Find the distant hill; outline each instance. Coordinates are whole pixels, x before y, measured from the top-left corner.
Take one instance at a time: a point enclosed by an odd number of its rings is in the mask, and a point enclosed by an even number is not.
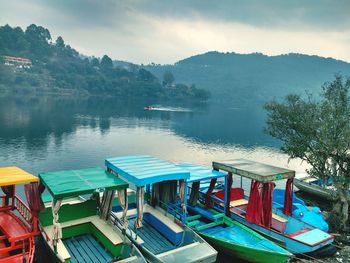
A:
[[[350,76],[350,64],[346,62],[329,58],[290,53],[290,54],[275,56],[268,56],[260,53],[246,54],[210,52],[198,55],[187,58],[178,62],[173,65],[149,65],[146,68],[160,79],[166,70],[172,72],[176,80],[188,84],[196,83],[199,87],[209,90],[214,97],[219,98],[227,98],[235,100],[248,99],[254,98],[263,101],[271,100],[274,97],[279,97],[291,93],[305,94],[305,90],[319,92],[322,84],[333,79],[336,73],[342,73],[343,75]]]
[[[120,61],[114,61],[106,55],[101,58],[87,57],[78,53],[75,49],[65,43],[62,37],[58,37],[56,41],[52,41],[50,31],[43,27],[32,24],[23,31],[20,27],[0,26],[0,93],[19,93],[23,94],[32,93],[47,93],[110,96],[123,98],[128,97],[168,100],[180,100],[184,99],[207,100],[209,93],[196,87],[182,84],[164,85],[151,73],[142,67]]]

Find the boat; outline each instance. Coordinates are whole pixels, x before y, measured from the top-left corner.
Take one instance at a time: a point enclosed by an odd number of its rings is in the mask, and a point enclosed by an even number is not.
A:
[[[116,191],[124,195],[129,184],[100,168],[85,168],[87,169],[57,171],[40,173],[39,177],[42,185],[48,190],[49,196],[42,195],[42,200],[45,206],[45,210],[40,212],[39,217],[42,234],[42,240],[52,255],[55,262],[120,262],[130,262],[135,263],[146,262],[140,252],[115,224],[110,215],[111,211],[111,201]],[[100,192],[103,192],[103,197],[100,201]]]
[[[227,177],[225,180],[225,185],[226,191],[221,190],[213,194],[213,199],[215,204],[215,208],[241,223],[265,236],[292,253],[298,255],[298,254],[307,255],[315,257],[322,257],[334,254],[336,250],[332,244],[334,240],[333,236],[315,227],[292,216],[292,204],[293,180],[295,176],[295,171],[242,159],[237,159],[223,162],[213,162],[213,169],[216,170],[227,172]],[[286,179],[286,187],[285,198],[283,208],[274,208],[272,204],[272,195],[275,185],[275,181]],[[251,180],[251,186],[249,196],[245,195],[242,186],[236,188],[232,188],[233,175],[243,177]]]
[[[240,223],[234,220],[222,213],[220,213],[211,208],[210,200],[206,199],[207,201],[205,205],[201,205],[195,197],[198,196],[199,187],[201,182],[206,182],[210,179],[212,187],[218,179],[226,177],[226,174],[218,171],[214,171],[204,167],[187,163],[183,163],[177,165],[190,172],[190,179],[186,180],[186,186],[190,191],[187,207],[188,213],[186,219],[187,225],[200,235],[215,248],[219,251],[227,255],[231,255],[237,258],[251,262],[265,263],[263,262],[279,263],[288,262],[293,255],[291,253],[275,244],[271,241]]]
[[[149,106],[144,107],[144,110],[153,110],[154,108],[154,107],[149,105]]]
[[[38,218],[37,216],[40,209],[39,194],[39,179],[35,176],[15,166],[9,167],[0,167],[0,185],[2,190],[5,195],[1,196],[0,219],[0,262],[12,263],[13,262],[22,262],[31,263],[34,261],[35,245],[35,236],[39,235],[40,233],[37,226]],[[28,204],[28,206],[16,193],[16,185],[25,184],[24,189]]]
[[[213,248],[191,229],[185,225],[183,221],[179,220],[170,213],[166,213],[168,208],[167,204],[175,200],[179,187],[179,193],[185,191],[184,181],[190,177],[190,173],[170,163],[151,156],[144,155],[142,156],[130,156],[118,157],[106,159],[105,164],[108,171],[127,181],[135,189],[129,193],[134,193],[133,197],[129,197],[128,200],[135,200],[128,207],[126,212],[122,206],[118,209],[114,209],[113,215],[116,219],[121,217],[125,212],[128,222],[134,227],[129,227],[126,233],[128,236],[140,250],[149,262],[215,262],[217,257],[217,251]],[[185,213],[185,204],[183,198],[181,204],[183,213]]]
[[[325,199],[331,201],[336,201],[338,197],[334,187],[332,184],[327,184],[325,183],[321,180],[309,175],[299,178],[295,178],[295,182],[294,183],[297,188],[301,191],[310,194],[319,198]]]
[[[307,207],[304,201],[296,196],[293,192],[292,199],[292,216],[298,219],[316,227],[323,231],[328,232],[329,230],[329,226],[324,217],[320,208],[316,206],[312,207]],[[284,203],[285,193],[285,189],[274,189],[273,196],[273,207],[283,209]]]

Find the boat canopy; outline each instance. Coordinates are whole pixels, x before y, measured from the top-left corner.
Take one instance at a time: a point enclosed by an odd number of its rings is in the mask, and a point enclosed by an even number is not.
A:
[[[290,170],[261,163],[253,161],[242,159],[237,159],[223,162],[213,162],[213,168],[222,170],[228,172],[260,182],[264,183],[269,182],[276,181],[284,179],[293,179],[295,176],[295,171]]]
[[[173,164],[163,160],[158,159],[151,156],[144,155],[140,156],[128,156],[105,159],[105,163],[106,167],[124,178],[129,182],[133,184],[138,187],[142,187],[148,184],[152,184],[170,180],[186,180],[190,178],[190,173],[187,171]]]
[[[190,178],[186,181],[189,183],[204,181],[210,180],[216,178],[223,178],[227,175],[226,174],[221,172],[204,167],[188,163],[180,163],[176,165],[181,168],[190,172]]]
[[[93,193],[97,189],[102,189],[106,191],[127,189],[128,183],[108,172],[101,168],[97,167],[98,168],[91,168],[75,170],[67,170],[61,171],[40,173],[39,177],[41,181],[45,186],[53,197],[55,199],[61,199],[69,197],[74,197],[79,195]]]
[[[39,181],[38,177],[35,176],[15,166],[10,166],[12,167],[0,167],[0,186],[6,186],[20,184],[30,183]]]

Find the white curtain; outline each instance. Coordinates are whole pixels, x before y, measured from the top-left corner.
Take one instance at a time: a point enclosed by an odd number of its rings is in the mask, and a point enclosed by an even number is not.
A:
[[[100,210],[101,208],[101,214],[100,216],[103,220],[108,221],[110,218],[110,213],[112,208],[114,196],[115,196],[115,190],[111,191],[108,191],[103,193],[103,195]]]
[[[52,237],[51,236],[53,246],[57,246],[57,244],[62,237],[62,231],[60,223],[59,224],[59,219],[58,212],[61,206],[62,200],[54,200],[52,207],[53,222]]]
[[[128,227],[127,213],[128,209],[127,188],[122,190],[117,190],[119,203],[123,211],[122,219],[123,223],[123,229],[127,229]]]
[[[183,213],[187,213],[187,210],[185,204],[185,184],[184,180],[180,180],[179,183],[180,181],[180,190],[179,188],[180,198],[181,206]]]
[[[137,187],[136,196],[137,215],[137,219],[135,220],[134,229],[137,229],[142,227],[143,212],[144,198],[144,187]]]

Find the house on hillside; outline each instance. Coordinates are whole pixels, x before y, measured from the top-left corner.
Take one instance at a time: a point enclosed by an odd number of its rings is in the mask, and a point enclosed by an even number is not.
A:
[[[31,60],[29,59],[18,57],[7,56],[3,56],[4,65],[9,66],[14,66],[18,68],[31,68],[32,64]]]

